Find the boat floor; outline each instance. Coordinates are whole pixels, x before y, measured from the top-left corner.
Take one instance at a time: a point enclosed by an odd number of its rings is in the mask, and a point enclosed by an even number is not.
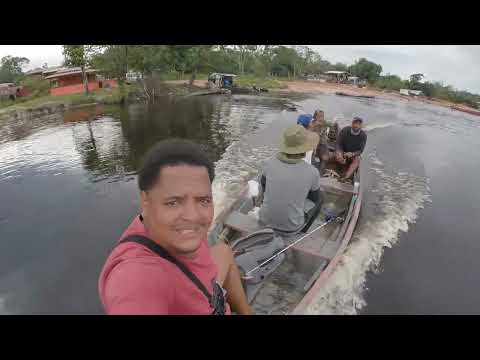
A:
[[[304,296],[303,288],[307,283],[310,277],[305,273],[299,272],[294,257],[292,253],[287,253],[284,261],[271,275],[263,284],[252,305],[255,314],[264,315],[278,315],[287,314],[291,312]]]
[[[259,285],[246,289],[249,300],[253,298],[252,306],[256,314],[287,314],[293,311],[310,287],[336,253],[340,245],[340,241],[335,241],[342,224],[332,223],[312,234],[285,252],[286,256],[281,265],[266,279]],[[294,236],[284,237],[285,245],[287,246],[306,234],[301,233]],[[322,213],[313,223],[309,231],[313,230],[324,222]]]

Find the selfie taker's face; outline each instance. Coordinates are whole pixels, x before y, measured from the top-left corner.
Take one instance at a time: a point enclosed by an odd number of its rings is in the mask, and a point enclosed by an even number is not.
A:
[[[162,167],[157,184],[148,192],[142,192],[142,207],[144,219],[151,236],[170,251],[180,255],[186,255],[193,254],[200,246],[202,241],[206,240],[209,228],[213,219],[214,209],[212,201],[211,185],[207,169],[201,166],[181,165]]]

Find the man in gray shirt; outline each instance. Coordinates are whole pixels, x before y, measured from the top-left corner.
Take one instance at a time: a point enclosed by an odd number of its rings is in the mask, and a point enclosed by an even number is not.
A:
[[[307,151],[315,149],[319,140],[318,134],[309,131],[299,125],[295,125],[285,131],[279,153],[274,157],[266,161],[261,176],[261,184],[264,192],[262,205],[259,213],[260,221],[271,228],[285,232],[294,233],[301,230],[306,231],[305,224],[308,216],[316,216],[321,204],[320,187],[319,183],[320,177],[316,168],[303,160]]]

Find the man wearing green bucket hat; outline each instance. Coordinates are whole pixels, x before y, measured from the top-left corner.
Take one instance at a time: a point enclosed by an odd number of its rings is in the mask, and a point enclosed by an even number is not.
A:
[[[307,152],[316,148],[319,141],[319,136],[299,125],[295,125],[286,129],[283,135],[283,140],[279,147],[279,152],[272,158],[265,162],[261,175],[261,183],[263,190],[263,202],[259,213],[260,221],[266,225],[276,230],[288,233],[294,233],[308,230],[305,225],[310,217],[317,213],[321,203],[321,196],[319,183],[320,179],[317,169],[312,165],[303,160]]]

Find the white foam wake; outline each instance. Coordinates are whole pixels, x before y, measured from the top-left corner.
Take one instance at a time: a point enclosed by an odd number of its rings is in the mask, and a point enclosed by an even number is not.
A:
[[[389,127],[396,125],[392,123],[368,123],[364,128],[365,131],[371,131],[375,129],[379,129]]]
[[[400,231],[407,232],[410,224],[415,222],[419,209],[423,208],[425,203],[430,201],[430,191],[427,178],[416,176],[407,172],[398,172],[392,175],[386,174],[384,165],[379,159],[374,151],[370,156],[371,170],[376,176],[373,188],[369,191],[374,194],[379,194],[370,218],[359,223],[351,243],[328,281],[315,300],[313,305],[306,310],[306,314],[355,314],[366,304],[363,295],[365,287],[366,274],[370,271],[378,271],[379,264],[385,247],[392,247],[397,241]]]
[[[221,159],[216,162],[215,167],[215,179],[212,185],[213,197],[215,209],[215,218],[235,200],[236,196],[246,183],[260,171],[263,161],[275,154],[276,148],[265,146],[253,148],[248,146],[245,142],[233,142],[226,150]]]

